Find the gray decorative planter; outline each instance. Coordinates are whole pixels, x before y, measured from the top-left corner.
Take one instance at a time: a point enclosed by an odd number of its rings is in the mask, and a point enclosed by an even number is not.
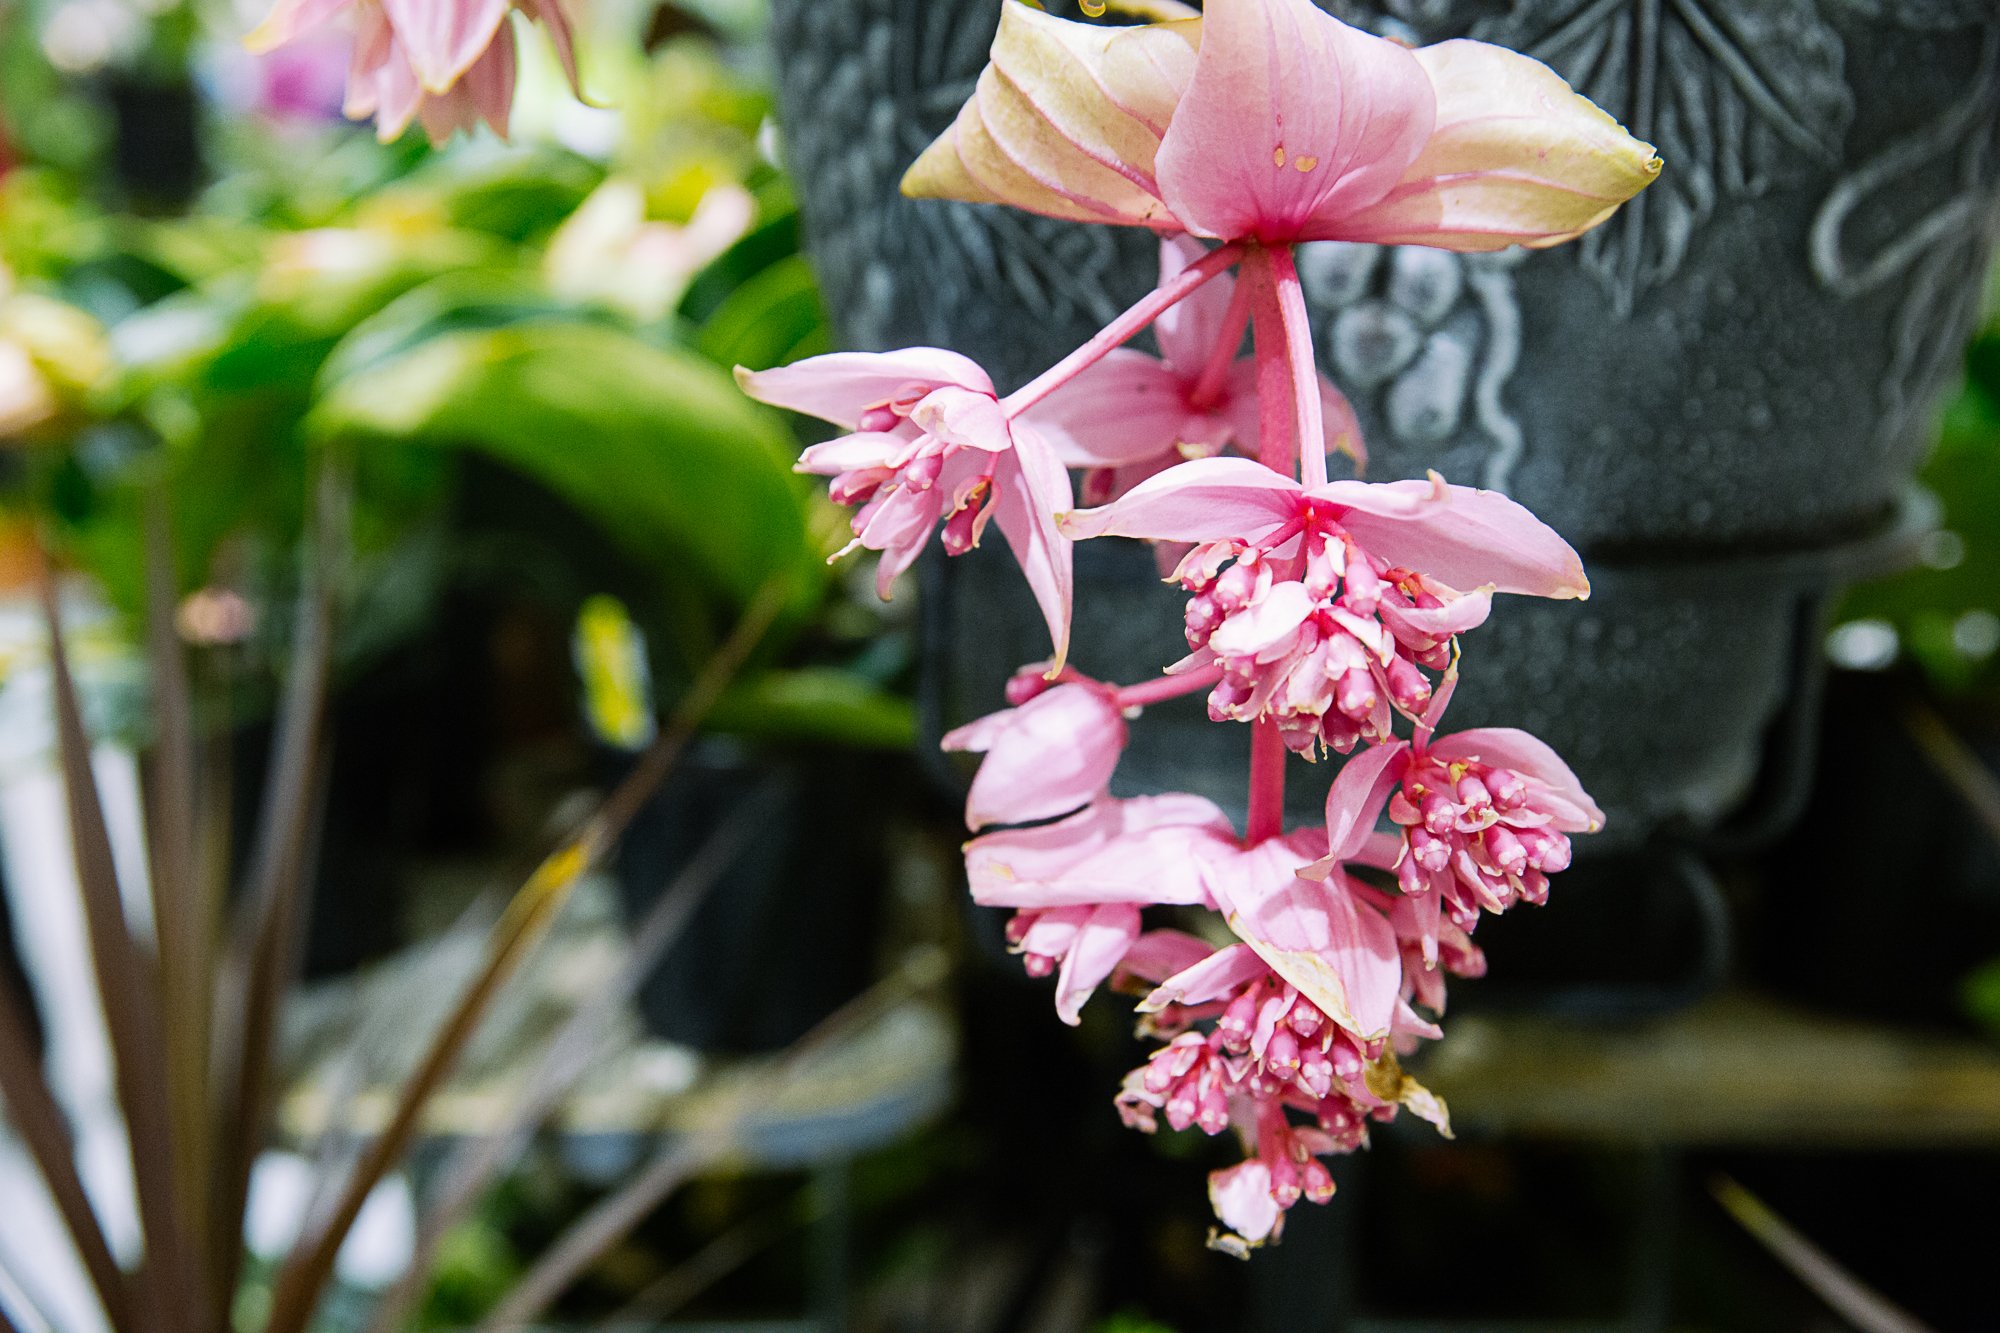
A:
[[[1928,415],[1970,328],[2000,213],[2000,6],[1985,0],[1390,0],[1383,8],[1327,3],[1345,18],[1427,42],[1466,33],[1536,54],[1664,153],[1663,179],[1585,241],[1553,252],[1464,258],[1438,252],[1320,244],[1301,255],[1326,368],[1357,402],[1380,480],[1424,472],[1507,490],[1564,533],[1583,553],[1597,592],[1585,605],[1504,600],[1467,642],[1468,678],[1449,725],[1512,724],[1533,728],[1568,756],[1612,818],[1591,853],[1634,847],[1664,827],[1710,832],[1759,791],[1762,825],[1782,823],[1781,792],[1757,775],[1806,762],[1798,747],[1767,747],[1790,701],[1811,698],[1823,608],[1839,583],[1904,557],[1923,525],[1902,497],[1928,434]],[[997,21],[995,0],[774,0],[783,116],[815,261],[848,343],[870,348],[932,342],[972,354],[1007,385],[1049,364],[1145,290],[1155,261],[1151,236],[897,196],[898,175],[967,97]],[[937,728],[995,706],[1006,670],[1045,651],[1043,632],[1001,555],[986,553],[932,568],[930,697]],[[1179,604],[1134,551],[1080,549],[1078,664],[1116,679],[1142,679],[1179,653]],[[1227,799],[1240,789],[1238,729],[1211,727],[1190,706],[1187,724],[1141,727],[1121,776],[1133,788],[1186,787]]]

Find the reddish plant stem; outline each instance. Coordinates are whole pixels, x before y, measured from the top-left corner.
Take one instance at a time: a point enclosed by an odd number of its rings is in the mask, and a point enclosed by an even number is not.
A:
[[[1322,486],[1328,481],[1324,446],[1325,428],[1307,310],[1291,247],[1262,250],[1272,268],[1275,293],[1291,377],[1300,463],[1300,481],[1308,488]]]
[[[1271,252],[1259,246],[1245,257],[1242,285],[1248,289],[1256,360],[1260,426],[1259,457],[1265,465],[1288,476],[1292,474],[1293,458],[1292,374]],[[1286,749],[1275,722],[1257,721],[1253,726],[1245,841],[1253,845],[1283,832]]]
[[[1276,721],[1262,720],[1253,724],[1249,800],[1245,832],[1245,845],[1251,846],[1283,833],[1286,747]]]
[[[1250,288],[1239,281],[1234,291],[1222,325],[1222,333],[1200,375],[1187,397],[1188,407],[1197,410],[1206,410],[1218,401],[1227,385],[1229,375],[1236,363],[1237,354],[1250,319]]]
[[[1243,246],[1233,243],[1219,247],[1143,298],[1084,344],[1028,384],[1000,401],[1008,417],[1020,415],[1138,334],[1168,309],[1232,266],[1243,254]]]
[[[1114,700],[1120,708],[1140,708],[1212,688],[1222,677],[1221,666],[1210,666],[1180,674],[1166,675],[1150,681],[1118,688],[1114,692]]]

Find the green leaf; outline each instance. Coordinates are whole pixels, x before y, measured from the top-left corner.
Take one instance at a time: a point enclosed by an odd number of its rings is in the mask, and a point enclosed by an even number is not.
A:
[[[709,725],[716,730],[757,737],[817,741],[843,745],[888,749],[906,749],[915,743],[916,721],[912,703],[850,673],[828,668],[767,671],[727,691],[710,715]]]
[[[717,590],[744,600],[775,574],[795,576],[803,597],[823,586],[825,575],[809,540],[803,488],[790,471],[793,448],[783,427],[741,395],[726,373],[682,349],[654,347],[613,329],[573,323],[533,323],[444,333],[332,383],[307,418],[306,435],[314,443],[386,441],[478,450],[536,479],[589,515],[634,555],[674,581],[696,574]]]
[[[781,364],[791,350],[824,334],[826,321],[816,282],[803,256],[793,255],[769,267],[742,284],[723,301],[702,327],[696,342],[701,351],[722,366],[742,365],[757,371]]]

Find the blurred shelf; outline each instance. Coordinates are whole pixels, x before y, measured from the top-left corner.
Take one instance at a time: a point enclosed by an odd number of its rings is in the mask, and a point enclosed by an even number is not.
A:
[[[786,1069],[787,1054],[716,1057],[648,1037],[628,1007],[607,1024],[586,1073],[543,1127],[584,1177],[608,1180],[631,1168],[670,1138],[727,1131],[731,1160],[780,1171],[840,1160],[883,1146],[940,1114],[952,1095],[958,1035],[947,1009],[922,995],[883,1005],[828,1036]],[[438,1017],[479,962],[480,933],[464,929],[417,946],[359,974],[320,982],[301,995],[286,1034],[290,1077],[278,1118],[281,1135],[294,1144],[315,1144],[331,1131],[364,1137],[380,1130]],[[493,1131],[524,1100],[549,1043],[570,1015],[617,972],[625,950],[623,934],[599,887],[585,884],[579,898],[488,1014],[452,1081],[430,1101],[421,1132],[432,1144]]]
[[[1447,1021],[1448,1036],[1414,1072],[1449,1103],[1454,1125],[1462,1131],[1613,1144],[1815,1149],[1910,1149],[2000,1145],[2000,1049],[1974,1040],[1812,1013],[1747,992],[1728,991],[1654,1023],[1610,1027],[1529,1015],[1470,1014]]]

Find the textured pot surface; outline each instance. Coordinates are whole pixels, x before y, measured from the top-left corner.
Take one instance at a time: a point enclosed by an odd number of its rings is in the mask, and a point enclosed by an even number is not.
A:
[[[1451,480],[1507,489],[1586,551],[1811,544],[1862,531],[1886,512],[1926,442],[1929,413],[1971,326],[2000,208],[2000,9],[1987,0],[1394,0],[1380,8],[1327,3],[1344,18],[1427,42],[1467,34],[1535,54],[1663,152],[1663,178],[1584,241],[1552,251],[1467,259],[1434,250],[1318,245],[1303,256],[1325,366],[1360,409],[1379,480],[1440,469]],[[996,25],[996,0],[775,0],[787,149],[803,193],[812,252],[847,343],[876,348],[922,343],[954,346],[1014,383],[1049,364],[1146,289],[1156,260],[1149,234],[1055,223],[1003,209],[901,199],[897,179],[968,95]]]
[[[1552,251],[1468,257],[1421,249],[1317,243],[1300,253],[1324,368],[1356,401],[1379,481],[1438,469],[1451,480],[1505,489],[1562,532],[1588,560],[1597,594],[1585,604],[1502,599],[1490,625],[1467,637],[1468,675],[1448,725],[1524,725],[1565,753],[1612,818],[1594,852],[1635,845],[1665,823],[1711,827],[1751,792],[1785,701],[1815,677],[1817,618],[1838,579],[1862,572],[1929,435],[1929,414],[1971,327],[2000,211],[2000,5],[1978,0],[1392,0],[1384,9],[1326,3],[1344,18],[1423,42],[1470,34],[1536,54],[1663,152],[1663,178],[1584,241]],[[997,22],[994,0],[774,0],[788,153],[803,194],[809,246],[849,346],[947,345],[981,360],[1004,387],[1050,364],[1148,289],[1158,258],[1150,233],[1056,223],[1005,209],[901,199],[897,179],[969,95]],[[935,564],[928,678],[935,727],[991,710],[1011,667],[1046,654],[1046,641],[1003,554]],[[1083,670],[1133,682],[1180,655],[1180,599],[1159,586],[1143,551],[1082,545],[1075,660]],[[1244,729],[1208,726],[1191,702],[1138,729],[1120,779],[1136,790],[1185,788],[1240,801]],[[1298,815],[1308,816],[1324,785],[1298,783]]]

